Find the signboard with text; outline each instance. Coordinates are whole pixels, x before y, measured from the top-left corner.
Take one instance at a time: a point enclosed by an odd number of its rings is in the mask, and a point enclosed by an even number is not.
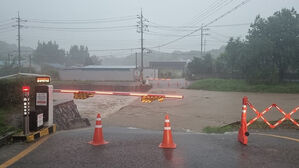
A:
[[[36,105],[39,106],[47,106],[47,93],[36,93]]]

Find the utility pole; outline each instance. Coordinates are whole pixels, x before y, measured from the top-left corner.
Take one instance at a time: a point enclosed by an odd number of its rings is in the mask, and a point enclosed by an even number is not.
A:
[[[137,52],[135,52],[135,67],[137,70]]]
[[[32,63],[32,55],[30,53],[29,58],[29,73],[31,73],[32,66],[31,61]]]
[[[204,40],[205,38],[203,37],[210,34],[204,33],[204,31],[208,31],[210,29],[206,28],[203,28],[206,26],[203,26],[203,23],[200,30],[201,30],[201,57],[203,54],[204,49],[205,51],[204,46],[205,44],[203,43],[206,43],[206,40]]]
[[[18,38],[18,67],[20,73],[21,70],[21,56],[20,41],[20,25],[21,27],[20,23],[20,19],[19,12],[18,13],[17,23],[18,27],[17,25],[18,29],[18,36],[17,34]]]
[[[144,48],[143,44],[144,40],[143,35],[144,31],[148,31],[148,25],[144,25],[146,24],[143,22],[148,22],[148,20],[144,19],[142,11],[142,10],[141,8],[141,12],[140,16],[136,17],[140,20],[136,23],[138,23],[138,27],[137,25],[138,29],[137,32],[141,34],[141,62],[140,75],[140,79],[142,83],[144,83],[143,76],[143,71],[144,67],[143,60],[144,52]]]
[[[203,54],[203,24],[201,27],[201,57]]]
[[[205,36],[204,41],[203,51],[204,55],[206,51],[206,45],[207,41]]]
[[[8,56],[7,63],[9,67],[11,63],[11,56],[8,52]]]
[[[143,17],[142,10],[141,8],[140,23],[141,27],[140,32],[141,30],[141,68],[140,73],[141,79],[140,79],[143,84],[143,54],[144,50],[143,45]]]
[[[22,22],[27,20],[22,20],[20,17],[20,16],[18,11],[18,16],[19,17],[15,18],[17,22],[17,25],[13,25],[13,27],[17,27],[18,31],[17,37],[18,45],[18,70],[20,73],[21,69],[21,48],[20,44],[21,38],[20,30],[22,26],[23,28],[23,25],[21,25],[21,21]]]

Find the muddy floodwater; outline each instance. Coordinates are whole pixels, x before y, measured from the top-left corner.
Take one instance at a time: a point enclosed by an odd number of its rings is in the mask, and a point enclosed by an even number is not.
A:
[[[139,97],[121,96],[96,96],[83,100],[74,100],[82,117],[87,118],[94,124],[96,115],[97,113],[101,113],[103,118],[103,125],[110,126],[132,127],[156,130],[162,130],[164,121],[165,114],[169,114],[172,127],[173,130],[192,132],[201,132],[204,127],[209,126],[222,126],[233,122],[240,121],[242,102],[242,97],[247,96],[252,104],[260,111],[275,103],[287,113],[299,105],[299,94],[283,94],[261,93],[229,92],[223,92],[196,90],[178,89],[153,89],[149,92],[155,93],[168,94],[179,94],[184,96],[184,100],[166,100],[161,103],[157,102],[149,103],[141,103]],[[265,114],[265,118],[269,120],[278,120],[284,116],[277,110],[273,108],[269,112]],[[71,99],[73,98],[72,94],[55,94],[54,99]],[[251,110],[249,108],[247,114],[249,119],[253,118],[256,114]],[[292,117],[299,120],[299,111],[292,116]]]

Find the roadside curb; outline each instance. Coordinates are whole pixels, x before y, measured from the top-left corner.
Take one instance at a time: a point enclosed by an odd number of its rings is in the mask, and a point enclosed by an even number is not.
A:
[[[13,134],[15,134],[15,132],[13,131],[11,132],[9,132],[3,136],[0,136],[0,147],[4,145],[12,138]]]
[[[28,135],[23,135],[23,133],[20,133],[12,136],[13,142],[22,141],[30,142],[35,141],[35,140],[40,138],[41,137],[51,134],[56,132],[56,125],[54,124],[51,126],[49,126],[41,129],[41,130],[31,133]]]

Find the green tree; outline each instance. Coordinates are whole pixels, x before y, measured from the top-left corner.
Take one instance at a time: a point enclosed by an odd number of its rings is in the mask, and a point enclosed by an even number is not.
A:
[[[201,74],[209,75],[214,73],[215,66],[215,61],[212,57],[210,53],[206,54],[201,58],[198,57],[194,57],[190,63],[188,63],[188,69],[191,73],[196,75]]]
[[[283,82],[287,73],[299,73],[299,19],[295,9],[282,9],[282,10],[274,13],[274,15],[265,19],[257,16],[254,22],[251,26],[245,40],[235,39],[231,38],[228,42],[225,51],[216,61],[216,72],[224,72],[233,78],[240,77],[246,78],[249,82],[256,83],[272,83]]]
[[[69,64],[74,65],[92,65],[93,63],[91,57],[90,59],[88,48],[82,45],[78,46],[79,45],[75,45],[71,46],[68,57],[69,63]]]
[[[221,65],[219,61],[222,61],[222,65],[223,65],[227,68],[221,68],[228,74],[230,74],[231,78],[235,78],[239,76],[242,72],[243,54],[245,46],[245,42],[241,41],[240,38],[235,39],[231,38],[230,39],[226,47],[225,51],[221,56],[218,61],[218,66]]]
[[[247,52],[248,60],[246,67],[251,69],[249,70],[246,75],[249,79],[251,79],[273,83],[279,81],[277,82],[282,82],[284,80],[285,74],[293,68],[294,69],[299,68],[296,62],[298,61],[299,33],[299,28],[298,15],[294,9],[281,9],[283,10],[274,13],[274,15],[264,19],[259,16],[255,19],[255,22],[251,26],[251,28],[247,37],[248,48]]]
[[[63,49],[59,49],[59,45],[54,42],[50,41],[46,43],[44,42],[38,42],[38,45],[36,49],[34,50],[33,55],[33,61],[39,64],[48,63],[60,63],[60,64],[65,62],[65,52]]]

